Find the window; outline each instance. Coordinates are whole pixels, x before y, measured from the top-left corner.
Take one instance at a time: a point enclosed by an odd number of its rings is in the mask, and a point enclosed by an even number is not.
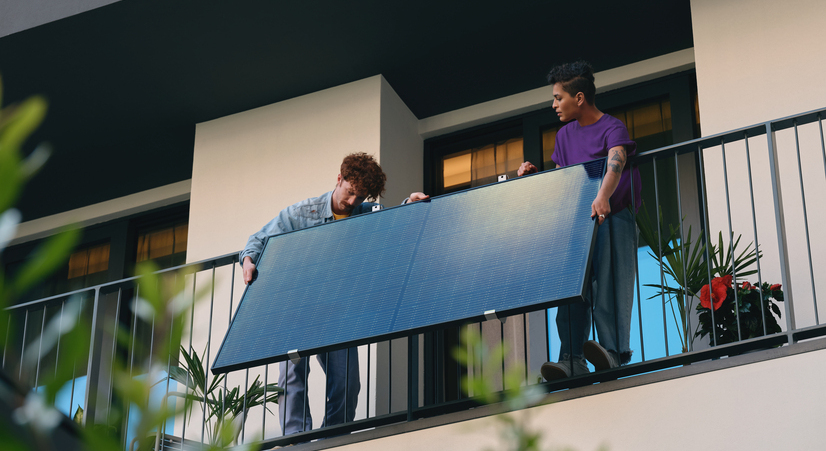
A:
[[[499,175],[506,174],[510,177],[514,177],[523,159],[523,139],[520,137],[492,143],[451,154],[443,157],[443,192],[449,192],[496,182]]]
[[[181,265],[185,263],[188,232],[188,224],[185,220],[165,227],[139,231],[137,240],[137,251],[136,262],[139,263],[143,261],[152,260],[162,267],[169,267]]]

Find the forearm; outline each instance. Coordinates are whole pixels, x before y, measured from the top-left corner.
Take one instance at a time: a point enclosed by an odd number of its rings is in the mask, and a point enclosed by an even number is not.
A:
[[[602,183],[598,196],[606,198],[610,198],[614,193],[618,185],[627,160],[625,149],[620,145],[609,150],[607,165],[607,170]]]

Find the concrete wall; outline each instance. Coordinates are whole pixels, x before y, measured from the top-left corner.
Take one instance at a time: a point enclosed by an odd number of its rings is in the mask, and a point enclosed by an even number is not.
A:
[[[810,375],[826,372],[826,351],[820,350],[781,358],[563,401],[510,414],[524,418],[531,430],[542,433],[540,449],[613,450],[763,450],[822,449],[826,443],[826,434],[821,425],[826,409],[826,389]],[[420,430],[340,447],[335,449],[364,451],[381,450],[457,449],[466,450],[503,449],[513,447],[514,441],[501,441],[502,423],[488,417]],[[606,384],[622,384],[621,380]]]
[[[315,93],[197,125],[194,154],[187,256],[189,263],[241,250],[249,237],[286,206],[311,196],[316,196],[333,189],[342,158],[349,153],[362,151],[375,155],[388,177],[387,191],[380,201],[388,205],[396,205],[412,192],[422,190],[422,141],[418,134],[418,121],[385,80],[380,75]],[[211,273],[199,273],[196,285],[205,289],[211,300],[199,302],[194,314],[193,348],[201,353],[206,343],[210,316],[213,322],[211,358],[216,353],[229,321],[229,312],[236,307],[244,288],[238,271],[231,286],[232,268],[222,268],[216,276],[215,296],[211,295]],[[320,427],[324,401],[323,372],[312,358],[310,381],[310,408],[315,414],[315,427]],[[265,367],[250,369],[249,379],[244,371],[229,373],[229,387],[251,383],[257,375],[264,379]],[[245,432],[250,437],[260,437],[262,425],[261,409],[251,411]],[[360,348],[362,386],[367,387],[367,347]],[[369,392],[361,390],[357,418],[366,416]],[[271,416],[266,426],[268,438],[281,434],[276,418]],[[200,439],[200,424],[187,429],[186,438]],[[267,374],[269,383],[277,381],[278,365],[270,365]],[[375,414],[376,386],[373,382],[370,392],[370,410]],[[376,366],[377,347],[372,346],[372,366]],[[176,424],[176,434],[180,435],[183,426]]]
[[[700,113],[702,132],[706,136],[770,120],[826,107],[826,91],[823,87],[822,75],[826,70],[826,32],[822,25],[826,12],[826,3],[815,0],[796,0],[780,3],[763,0],[692,0],[691,4]],[[825,167],[820,132],[816,123],[799,128],[799,159],[793,129],[777,133],[779,176],[791,272],[791,285],[784,288],[793,292],[796,322],[798,327],[815,324],[815,300],[817,289],[826,283],[826,238],[814,232],[816,225],[826,220],[826,213],[819,206],[819,197],[826,189]],[[755,240],[745,143],[726,145],[726,169],[724,173],[722,147],[704,151],[711,229],[727,233],[729,226],[725,195],[727,176],[731,209],[731,227],[736,235],[743,234],[742,246]],[[766,136],[749,139],[749,145],[757,227],[757,239],[765,255],[761,262],[764,281],[781,282],[776,219],[780,213],[774,206]],[[820,288],[818,306],[821,313],[826,307],[826,293]],[[810,239],[807,244],[806,222],[808,222]],[[812,255],[812,268],[808,264],[810,248]]]

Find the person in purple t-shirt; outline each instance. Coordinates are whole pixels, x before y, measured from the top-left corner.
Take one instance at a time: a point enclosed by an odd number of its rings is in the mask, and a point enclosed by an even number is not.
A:
[[[558,131],[552,160],[559,166],[567,166],[607,157],[607,170],[600,189],[592,204],[591,216],[599,222],[592,266],[593,279],[588,296],[591,302],[559,307],[556,319],[561,343],[559,361],[542,364],[541,372],[546,381],[589,373],[585,359],[591,362],[598,371],[619,366],[630,361],[630,325],[634,288],[636,257],[635,241],[637,230],[630,208],[632,198],[631,169],[625,165],[628,157],[636,152],[636,144],[630,139],[627,129],[621,121],[600,111],[595,105],[595,88],[593,70],[588,63],[580,61],[554,67],[548,75],[548,81],[553,87],[553,106],[561,121],[569,122]],[[639,207],[641,188],[639,172],[633,169],[635,210]],[[537,168],[529,162],[524,162],[518,170],[519,176],[536,172]],[[592,317],[599,341],[588,340]]]

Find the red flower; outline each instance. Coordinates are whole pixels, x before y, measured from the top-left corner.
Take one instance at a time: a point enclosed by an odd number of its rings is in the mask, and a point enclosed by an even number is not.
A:
[[[769,287],[770,291],[775,291],[780,290],[781,286],[781,284],[774,284]]]
[[[715,311],[720,308],[727,295],[727,290],[731,285],[732,275],[727,275],[722,277],[714,278],[711,283],[712,289],[711,297],[713,300],[713,307]],[[709,284],[702,287],[700,294],[701,305],[705,308],[711,308],[711,303],[709,299]]]
[[[741,288],[744,290],[747,290],[752,288],[749,282],[745,281],[745,283],[744,281]]]

